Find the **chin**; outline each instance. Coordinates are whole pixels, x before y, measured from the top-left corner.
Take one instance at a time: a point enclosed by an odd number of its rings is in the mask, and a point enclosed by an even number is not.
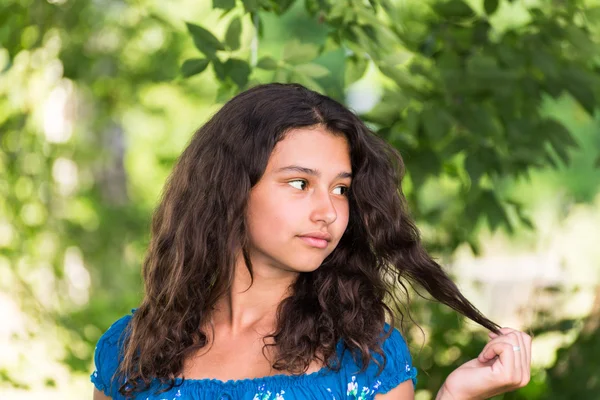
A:
[[[308,261],[304,263],[298,263],[297,261],[293,264],[289,266],[290,269],[297,272],[302,272],[306,273],[308,272],[312,272],[318,269],[321,265],[323,261],[324,260],[321,260],[316,262],[314,261]]]

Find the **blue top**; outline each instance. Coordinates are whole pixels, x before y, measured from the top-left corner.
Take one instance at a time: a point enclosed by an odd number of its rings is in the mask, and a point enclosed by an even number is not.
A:
[[[149,400],[181,400],[186,399],[199,400],[232,399],[255,400],[290,400],[294,399],[319,400],[338,400],[345,399],[362,400],[373,399],[376,394],[385,393],[410,378],[416,387],[417,371],[412,365],[412,360],[405,341],[398,330],[394,328],[392,333],[383,344],[382,348],[387,358],[386,366],[377,377],[378,366],[372,361],[365,372],[359,373],[361,368],[354,361],[349,351],[345,351],[341,340],[337,347],[337,353],[341,361],[341,369],[336,372],[325,367],[314,373],[299,375],[277,375],[260,378],[223,381],[212,379],[177,379],[175,387],[168,391],[156,394],[156,389],[161,387],[157,379],[149,390],[138,394],[134,399]],[[95,369],[90,379],[101,392],[115,400],[126,399],[118,392],[120,385],[116,381],[111,385],[112,378],[122,357],[123,332],[131,318],[130,314],[116,321],[99,340],[95,352]],[[387,333],[390,324],[385,324]],[[382,358],[374,354],[379,362]]]

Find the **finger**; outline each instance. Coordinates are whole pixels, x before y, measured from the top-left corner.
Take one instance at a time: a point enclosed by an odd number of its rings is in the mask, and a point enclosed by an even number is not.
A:
[[[532,349],[532,337],[527,334],[524,334],[524,339],[527,350],[527,364],[530,368],[531,365]]]
[[[507,375],[510,379],[510,384],[515,385],[519,385],[523,376],[523,370],[521,356],[514,351],[514,346],[519,346],[518,336],[516,332],[510,332],[494,339],[485,346],[478,358],[480,362],[485,363],[493,359],[497,355],[493,349],[502,349],[497,347],[498,344],[504,344],[511,352],[516,353],[509,357],[505,356],[504,362],[500,356],[502,365],[507,369]],[[512,362],[512,364],[505,364],[509,358]]]
[[[499,331],[504,335],[513,332],[519,332],[518,330],[511,328],[507,327],[504,327],[499,329]]]
[[[530,377],[531,361],[531,350],[532,338],[525,333],[512,328],[504,327],[499,330],[505,335],[513,332],[519,335],[519,344],[522,353],[521,356],[523,376],[522,377],[525,384],[529,381]]]
[[[520,356],[516,358],[518,358],[520,362],[521,376],[521,380],[519,386],[524,387],[529,380],[529,368],[527,362],[527,349],[524,341],[522,332],[514,332],[517,336],[519,344],[520,350],[516,353]]]
[[[529,381],[531,377],[531,362],[532,342],[532,338],[527,334],[523,332],[522,332],[521,336],[523,340],[524,344],[525,352],[526,355],[525,364],[526,362],[524,371],[526,371],[526,380],[524,380],[524,385],[526,385]]]
[[[516,387],[521,381],[520,376],[517,376],[515,369],[515,360],[516,356],[511,343],[504,341],[493,341],[487,345],[482,354],[482,357],[487,360],[491,360],[498,355],[499,362],[495,362],[491,367],[497,374],[494,375],[502,381],[494,383],[504,386]]]
[[[499,328],[499,332],[500,331],[502,335],[515,331],[514,329],[506,327],[502,327],[504,328]],[[494,338],[499,336],[499,335],[493,332],[489,332],[488,335],[490,338]]]
[[[511,350],[514,345],[510,338],[508,338],[503,335],[491,340],[490,342],[485,345],[478,358],[481,362],[485,362],[490,360],[499,355],[500,354],[492,353],[490,349],[494,347],[497,343],[504,343],[511,346]]]
[[[519,351],[516,351],[515,360],[515,377],[519,378],[518,387],[523,387],[529,382],[530,376],[530,365],[528,361],[530,352],[529,349],[530,346],[525,346],[524,333],[515,329],[506,327],[499,330],[503,333],[503,336],[510,340],[511,343],[515,343],[516,338],[516,346],[519,346]]]

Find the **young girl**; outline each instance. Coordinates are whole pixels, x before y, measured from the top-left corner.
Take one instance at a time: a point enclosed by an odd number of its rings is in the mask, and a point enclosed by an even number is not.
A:
[[[95,399],[241,399],[280,400],[303,399],[413,399],[417,372],[403,337],[395,327],[395,313],[401,316],[398,292],[406,279],[423,286],[433,297],[490,330],[490,341],[477,358],[461,366],[447,378],[436,398],[453,400],[482,399],[524,386],[529,381],[531,337],[521,332],[497,326],[474,308],[422,246],[417,229],[407,213],[400,185],[403,167],[399,153],[371,132],[354,114],[336,101],[295,84],[268,84],[253,88],[233,98],[196,133],[175,166],[153,220],[152,237],[144,267],[145,295],[139,308],[114,323],[100,339],[95,352],[96,371],[92,375]]]

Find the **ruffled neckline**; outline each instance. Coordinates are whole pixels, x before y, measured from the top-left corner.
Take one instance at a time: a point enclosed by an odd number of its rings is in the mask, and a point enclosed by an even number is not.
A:
[[[203,388],[230,389],[242,387],[251,388],[256,388],[268,384],[275,384],[279,387],[286,387],[304,385],[308,382],[325,376],[334,371],[324,365],[321,369],[311,373],[298,375],[280,374],[254,378],[248,378],[223,380],[212,378],[175,378],[175,386],[185,387],[186,386],[199,386]],[[336,350],[338,357],[338,363],[342,364],[341,356],[340,352],[343,347],[343,340],[340,340],[336,346]]]
[[[302,385],[306,385],[307,382],[326,375],[332,370],[325,366],[317,371],[311,373],[298,375],[279,374],[262,377],[225,380],[210,378],[175,378],[175,385],[183,387],[188,385],[193,386],[200,386],[204,388],[210,387],[223,389],[227,388],[234,389],[232,388],[247,387],[258,388],[263,385],[269,385],[274,384],[280,387],[285,387]]]

